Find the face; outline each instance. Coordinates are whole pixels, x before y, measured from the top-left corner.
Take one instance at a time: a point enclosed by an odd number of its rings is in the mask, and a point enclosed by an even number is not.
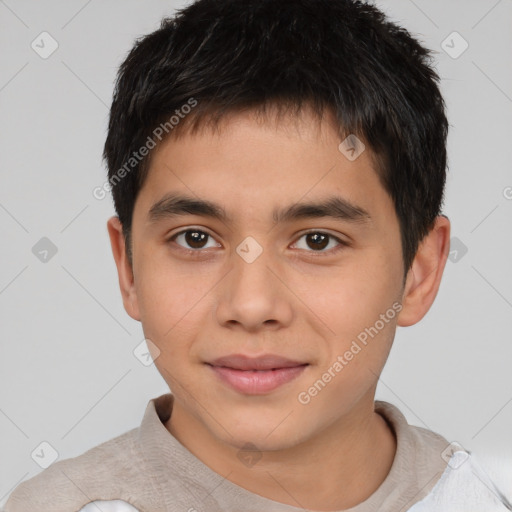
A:
[[[380,182],[367,149],[352,161],[338,148],[342,141],[328,119],[320,123],[306,113],[300,118],[261,121],[246,113],[225,119],[218,132],[208,130],[169,139],[154,152],[151,167],[136,201],[133,218],[133,286],[127,311],[142,322],[145,337],[158,347],[157,367],[176,397],[173,415],[200,427],[222,442],[238,448],[250,441],[265,450],[284,449],[312,438],[325,429],[351,421],[360,408],[372,408],[376,383],[392,345],[403,291],[403,268],[399,226],[393,204]]]

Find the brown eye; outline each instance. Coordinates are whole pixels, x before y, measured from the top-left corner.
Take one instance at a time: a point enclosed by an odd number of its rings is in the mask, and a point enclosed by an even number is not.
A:
[[[207,240],[208,236],[207,234],[202,232],[196,231],[187,231],[185,234],[185,239],[186,243],[190,245],[191,247],[196,249],[199,248],[203,248]]]
[[[309,246],[310,247],[316,250],[320,250],[325,248],[328,244],[329,235],[321,233],[309,233],[306,235],[306,239]]]
[[[207,248],[206,244],[208,243],[209,239],[214,239],[209,234],[203,231],[194,229],[190,229],[188,230],[182,231],[171,237],[170,241],[176,241],[176,243],[185,249],[193,250],[197,250]]]
[[[295,244],[298,248],[303,249],[311,253],[333,253],[349,244],[328,233],[317,231],[313,231],[304,234],[298,239],[300,240],[305,239],[305,244],[303,243],[301,248],[299,242]],[[325,249],[330,246],[330,249]]]

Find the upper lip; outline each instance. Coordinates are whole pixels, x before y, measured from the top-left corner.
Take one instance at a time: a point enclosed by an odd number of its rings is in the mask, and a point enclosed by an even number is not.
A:
[[[253,357],[240,354],[234,354],[227,356],[218,358],[208,364],[213,366],[224,367],[240,370],[266,370],[295,367],[304,365],[309,363],[300,362],[276,355],[272,354],[263,355],[258,357]]]

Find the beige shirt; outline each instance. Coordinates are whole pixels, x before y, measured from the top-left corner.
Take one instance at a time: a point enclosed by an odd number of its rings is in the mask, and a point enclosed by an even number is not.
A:
[[[204,464],[171,435],[164,425],[171,415],[174,397],[169,393],[149,401],[141,425],[76,457],[57,462],[35,477],[19,485],[11,495],[6,505],[5,512],[77,512],[87,504],[97,500],[123,500],[142,512],[263,512],[298,512],[304,509],[276,502],[251,492],[225,479]],[[397,512],[406,511],[429,494],[441,477],[453,452],[444,437],[422,428],[408,425],[406,419],[396,407],[386,402],[376,401],[375,410],[384,417],[395,433],[397,440],[397,451],[389,474],[379,488],[364,502],[343,512]]]

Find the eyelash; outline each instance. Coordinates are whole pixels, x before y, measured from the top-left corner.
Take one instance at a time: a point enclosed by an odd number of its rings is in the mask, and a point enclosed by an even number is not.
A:
[[[301,234],[297,241],[310,234],[318,234],[328,236],[331,241],[331,239],[335,240],[338,244],[336,247],[327,251],[323,250],[319,251],[307,250],[305,251],[309,253],[314,257],[321,257],[324,255],[332,255],[349,246],[349,243],[329,233],[318,230],[311,230]],[[169,238],[167,242],[173,242],[180,235],[190,232],[197,232],[202,233],[211,238],[215,238],[204,230],[190,228],[176,233]],[[180,250],[184,251],[187,253],[195,256],[205,251],[201,249],[188,249],[178,244],[177,244]]]

